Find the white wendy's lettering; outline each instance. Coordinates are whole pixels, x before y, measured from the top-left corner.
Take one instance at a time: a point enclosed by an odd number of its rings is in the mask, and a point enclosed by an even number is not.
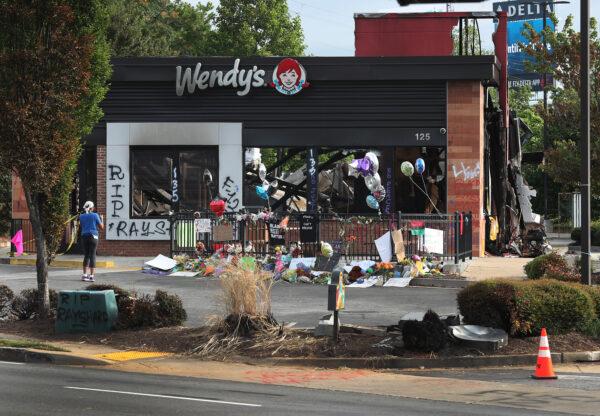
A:
[[[191,95],[196,88],[203,90],[216,86],[225,87],[229,86],[238,89],[237,96],[243,96],[249,93],[251,87],[262,87],[266,85],[264,78],[265,78],[266,72],[255,65],[250,69],[239,69],[240,59],[235,59],[233,68],[226,72],[220,70],[202,71],[202,63],[197,63],[193,71],[191,67],[186,68],[183,70],[182,66],[176,66],[176,94],[179,96],[183,95],[185,89]]]

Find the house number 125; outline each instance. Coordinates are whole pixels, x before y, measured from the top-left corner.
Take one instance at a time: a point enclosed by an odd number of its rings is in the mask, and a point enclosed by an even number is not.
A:
[[[430,134],[431,133],[417,133],[415,134],[417,142],[418,141],[429,141],[431,137]]]

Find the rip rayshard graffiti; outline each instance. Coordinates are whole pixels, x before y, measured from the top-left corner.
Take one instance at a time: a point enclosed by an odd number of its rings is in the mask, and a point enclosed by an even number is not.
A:
[[[55,328],[57,332],[102,332],[109,331],[117,320],[117,308],[115,294],[111,289],[106,291],[59,291]]]
[[[168,219],[130,219],[130,185],[129,162],[129,152],[125,152],[122,146],[107,146],[106,193],[106,240],[168,240],[169,236],[170,225]]]

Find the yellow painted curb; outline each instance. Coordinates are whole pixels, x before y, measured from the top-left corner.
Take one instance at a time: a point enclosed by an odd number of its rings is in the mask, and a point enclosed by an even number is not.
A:
[[[121,352],[110,353],[104,354],[98,354],[94,355],[95,358],[99,358],[114,361],[126,361],[140,359],[152,358],[168,356],[172,355],[171,353],[161,352],[153,352],[131,351],[123,351]]]
[[[52,261],[51,266],[55,267],[74,268],[81,268],[82,264],[82,259],[81,261],[71,260],[59,260],[61,259]],[[9,258],[9,265],[25,265],[36,266],[36,259],[32,258]],[[114,268],[115,266],[114,261],[96,261],[96,268]]]

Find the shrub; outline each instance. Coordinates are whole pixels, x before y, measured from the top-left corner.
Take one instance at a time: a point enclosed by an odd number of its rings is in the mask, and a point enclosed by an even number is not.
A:
[[[548,253],[550,254],[538,256],[524,266],[525,272],[529,279],[542,279],[547,269],[551,268],[553,272],[557,273],[563,270],[567,273],[570,269],[566,261],[562,256],[555,252]]]
[[[589,296],[594,306],[596,317],[600,320],[600,287],[596,286],[583,285],[577,284],[575,286],[584,290]]]
[[[131,294],[131,292],[120,287],[115,285],[109,284],[94,284],[86,286],[85,290],[96,291],[113,290],[117,298],[122,297],[129,297]]]
[[[155,326],[178,326],[183,324],[187,318],[187,314],[183,306],[182,299],[178,296],[173,294],[169,294],[166,292],[161,290],[157,290],[154,299],[154,305],[156,316],[156,322]]]
[[[460,292],[458,296],[459,309],[464,318],[464,323],[499,327],[505,329],[511,334],[525,336],[538,335],[543,326],[552,334],[564,333],[582,328],[597,316],[596,304],[600,297],[596,293],[591,296],[588,289],[581,285],[548,280],[517,282],[493,280],[474,284]],[[495,321],[498,325],[489,325]]]
[[[599,246],[600,244],[600,221],[594,221],[590,224],[591,230],[591,237],[592,245]],[[581,244],[581,228],[574,228],[571,233],[571,239],[575,241],[577,244]]]
[[[434,312],[429,309],[421,322],[414,320],[405,322],[402,329],[402,335],[405,347],[410,350],[429,352],[437,352],[444,348],[447,344],[448,337],[446,324],[440,320],[439,316]]]
[[[9,287],[4,285],[0,285],[0,319],[7,318],[11,313],[11,304],[14,297],[14,293]]]
[[[542,277],[544,279],[559,280],[560,281],[577,283],[581,281],[581,274],[574,270],[568,267],[566,269],[561,266],[554,264],[549,264],[546,268],[544,273]]]
[[[472,324],[504,329],[509,332],[514,320],[516,291],[516,285],[509,281],[495,281],[489,280],[466,286],[457,296],[457,301],[461,314],[465,317],[465,321]]]
[[[12,311],[17,318],[17,319],[22,320],[30,319],[35,317],[37,313],[37,309],[38,289],[25,289],[20,292],[20,294],[12,299],[11,306]],[[55,290],[49,289],[50,305],[50,316],[55,316],[57,305],[57,293]]]
[[[226,316],[232,315],[237,316],[247,315],[252,316],[270,316],[271,312],[271,290],[273,282],[271,275],[257,268],[254,270],[247,269],[234,265],[229,265],[224,271],[220,278],[221,292],[219,300],[224,310]]]

